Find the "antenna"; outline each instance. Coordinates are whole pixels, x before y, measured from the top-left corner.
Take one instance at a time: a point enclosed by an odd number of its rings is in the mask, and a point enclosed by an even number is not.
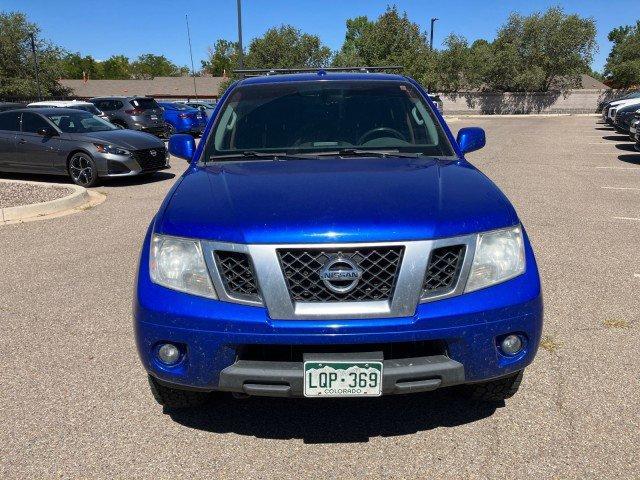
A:
[[[194,92],[196,99],[198,98],[195,72],[193,59],[192,48],[190,33],[188,18],[188,16],[186,13],[185,17],[187,29],[190,55],[192,71],[192,74],[194,86]]]

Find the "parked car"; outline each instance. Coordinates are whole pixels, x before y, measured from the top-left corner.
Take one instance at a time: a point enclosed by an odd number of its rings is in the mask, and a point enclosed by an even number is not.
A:
[[[614,117],[613,125],[617,132],[622,133],[628,134],[631,122],[636,112],[640,107],[640,101],[636,102],[638,103],[633,103],[619,107],[617,108],[616,113]]]
[[[194,135],[201,135],[206,126],[207,120],[206,113],[183,104],[171,102],[160,102],[159,105],[163,108],[164,120],[166,124],[166,130],[169,136],[178,133],[188,133]]]
[[[95,186],[101,177],[121,177],[153,172],[169,168],[169,156],[163,142],[155,136],[145,133],[122,129],[91,113],[75,109],[60,108],[15,109],[0,113],[0,171],[28,173],[69,175],[75,184],[87,187]]]
[[[495,184],[464,158],[485,145],[485,132],[479,128],[461,128],[456,139],[420,84],[402,75],[321,72],[263,76],[242,79],[227,91],[212,126],[197,148],[191,135],[172,135],[168,150],[192,162],[153,219],[143,243],[134,298],[134,324],[138,351],[156,400],[167,407],[188,407],[209,399],[208,392],[225,391],[241,395],[342,397],[421,392],[454,385],[476,400],[501,401],[517,392],[525,367],[533,361],[541,337],[543,314],[540,281],[532,247],[513,206]]]
[[[629,134],[631,141],[636,141],[636,135],[640,129],[640,109],[639,109],[635,111],[635,112],[630,123],[629,132]]]
[[[137,130],[153,134],[157,136],[163,136],[165,133],[165,126],[162,109],[153,98],[145,97],[122,97],[115,96],[111,97],[98,97],[88,100],[106,114],[110,122],[125,129]]]
[[[623,96],[619,97],[613,99],[600,102],[597,108],[597,113],[603,113],[603,117],[605,117],[608,110],[613,102],[617,102],[634,99],[640,98],[640,91],[635,91],[627,94]]]
[[[74,100],[69,101],[47,101],[33,102],[28,104],[27,107],[32,108],[69,108],[86,111],[92,114],[108,120],[108,116],[98,109],[93,103],[89,102]]]
[[[631,99],[614,102],[612,102],[609,108],[605,119],[606,123],[610,124],[610,125],[614,126],[614,119],[616,114],[619,109],[629,106],[636,105],[640,106],[640,97],[635,99]]]
[[[207,118],[210,118],[215,110],[216,102],[210,102],[199,100],[188,100],[186,101],[176,101],[175,103],[183,104],[188,106],[199,110],[207,115]]]
[[[0,102],[0,112],[4,111],[11,110],[18,108],[22,108],[26,105],[24,103],[8,102]]]
[[[439,112],[443,114],[443,102],[441,98],[438,94],[429,94],[429,97],[436,106]]]

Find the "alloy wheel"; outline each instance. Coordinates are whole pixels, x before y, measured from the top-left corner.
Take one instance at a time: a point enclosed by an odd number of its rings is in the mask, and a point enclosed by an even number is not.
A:
[[[80,154],[76,154],[71,159],[69,163],[69,171],[71,176],[75,183],[85,186],[91,183],[94,175],[93,166],[91,160],[84,155]]]

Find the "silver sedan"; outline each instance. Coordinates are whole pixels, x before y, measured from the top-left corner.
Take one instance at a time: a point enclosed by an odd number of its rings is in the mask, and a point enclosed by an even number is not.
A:
[[[31,109],[18,109],[0,113],[0,171],[40,174],[67,174],[78,185],[89,187],[95,186],[101,177],[120,177],[150,173],[169,168],[169,155],[162,140],[150,134],[120,128],[99,117],[84,111],[62,108],[42,108],[35,111]]]

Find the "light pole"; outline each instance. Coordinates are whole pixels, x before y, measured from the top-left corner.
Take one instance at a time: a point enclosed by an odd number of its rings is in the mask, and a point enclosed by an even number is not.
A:
[[[433,46],[434,30],[434,25],[438,18],[432,17],[431,19],[430,38],[430,49],[433,50]]]
[[[241,4],[241,0],[237,0],[237,10],[238,32],[238,64],[240,69],[244,68],[243,67],[243,56],[242,33],[242,21]]]
[[[190,35],[190,31],[188,19],[188,15],[185,15],[188,37],[189,50],[190,52],[191,66],[194,88],[194,93],[196,100],[198,97],[197,91],[196,76],[194,66],[192,51],[192,47]]]
[[[35,45],[34,34],[30,32],[30,37],[32,53],[34,58],[35,70],[35,75],[37,87],[38,96],[38,100],[42,100],[40,84],[39,79],[39,68],[36,50]]]

